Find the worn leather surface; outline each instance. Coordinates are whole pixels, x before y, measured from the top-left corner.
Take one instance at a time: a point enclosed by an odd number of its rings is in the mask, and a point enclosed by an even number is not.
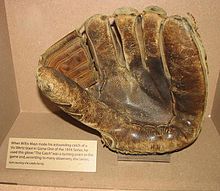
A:
[[[95,129],[101,133],[103,142],[113,151],[130,154],[165,153],[179,150],[193,143],[199,135],[207,97],[207,72],[206,55],[194,22],[181,16],[174,16],[168,17],[165,11],[158,7],[148,7],[141,13],[132,8],[121,8],[116,10],[112,16],[101,15],[97,14],[86,20],[81,28],[75,30],[53,45],[41,56],[37,73],[37,83],[44,95],[70,115],[90,127]]]

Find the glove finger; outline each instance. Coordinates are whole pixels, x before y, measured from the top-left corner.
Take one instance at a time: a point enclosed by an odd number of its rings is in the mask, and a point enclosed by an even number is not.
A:
[[[168,70],[166,73],[171,82],[171,90],[174,96],[175,100],[176,107],[175,108],[177,111],[184,112],[194,115],[201,113],[204,109],[205,103],[206,93],[206,71],[207,73],[206,66],[205,54],[204,52],[197,34],[193,29],[189,22],[185,18],[177,17],[177,16],[166,19],[164,23],[163,32],[162,31],[163,38],[164,60],[165,66]]]
[[[104,81],[106,77],[110,78],[114,75],[115,75],[118,70],[118,67],[120,67],[120,64],[118,58],[120,53],[118,51],[120,50],[117,48],[118,43],[114,37],[114,35],[110,25],[110,22],[109,17],[102,15],[95,15],[86,21],[84,25],[85,25],[85,30],[88,40],[88,44],[95,60],[96,68],[98,70],[99,74],[100,81]]]
[[[151,77],[158,90],[161,97],[164,105],[171,110],[171,102],[172,100],[167,79],[164,73],[162,61],[161,56],[159,35],[161,24],[166,17],[166,12],[161,8],[153,6],[154,7],[149,7],[145,8],[142,14],[142,18],[143,36],[144,50],[144,54],[146,58],[145,62],[148,69]]]
[[[205,108],[207,95],[207,82],[206,75],[207,77],[206,60],[206,56],[199,38],[196,32],[191,25],[187,19],[178,16],[174,16],[166,19],[161,30],[161,36],[163,43],[161,48],[164,52],[163,61],[165,72],[170,82],[170,89],[172,94],[173,100],[173,111],[175,116],[173,120],[169,125],[180,129],[189,141],[195,139],[200,131],[200,123],[201,123]]]
[[[141,25],[139,25],[141,21],[138,11],[132,8],[120,8],[115,10],[114,15],[115,26],[122,44],[122,48],[126,63],[126,66],[129,71],[131,71],[135,68],[143,68],[143,61],[142,63],[143,56],[141,55],[143,51],[143,47],[141,41],[139,45],[140,38],[139,40],[139,38],[142,34],[140,29]]]

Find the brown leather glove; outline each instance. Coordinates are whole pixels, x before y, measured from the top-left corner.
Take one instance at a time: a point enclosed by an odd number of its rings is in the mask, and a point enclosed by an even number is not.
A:
[[[116,10],[113,16],[95,15],[88,19],[79,30],[75,30],[66,36],[51,47],[42,55],[37,73],[37,83],[43,94],[68,114],[90,127],[95,129],[101,133],[103,141],[111,150],[123,153],[133,154],[164,153],[179,150],[191,144],[199,135],[207,97],[207,69],[205,52],[195,27],[195,23],[183,17],[177,16],[168,17],[163,9],[156,7],[148,7],[141,13],[131,8],[122,8]]]

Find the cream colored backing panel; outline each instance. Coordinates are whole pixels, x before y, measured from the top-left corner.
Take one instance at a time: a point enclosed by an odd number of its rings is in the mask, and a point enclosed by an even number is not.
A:
[[[14,71],[11,55],[10,43],[9,39],[7,23],[6,19],[4,1],[0,1],[0,145],[16,118],[18,113],[19,113],[19,104],[18,100],[15,80]]]
[[[213,104],[212,112],[211,116],[214,123],[220,135],[220,119],[219,115],[220,111],[220,72],[219,75],[218,81],[216,87],[216,91]]]

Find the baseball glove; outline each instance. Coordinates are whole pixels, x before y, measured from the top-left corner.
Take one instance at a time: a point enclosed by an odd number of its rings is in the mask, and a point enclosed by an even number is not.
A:
[[[166,153],[182,149],[194,142],[199,135],[207,97],[207,74],[206,55],[199,36],[194,20],[179,16],[168,17],[163,9],[154,6],[145,8],[142,14],[132,8],[121,8],[116,10],[112,16],[100,15],[95,15],[88,19],[79,29],[75,30],[50,47],[40,58],[37,74],[37,83],[43,94],[47,97],[64,111],[84,124],[100,132],[105,145],[114,151],[127,154],[147,154]]]

